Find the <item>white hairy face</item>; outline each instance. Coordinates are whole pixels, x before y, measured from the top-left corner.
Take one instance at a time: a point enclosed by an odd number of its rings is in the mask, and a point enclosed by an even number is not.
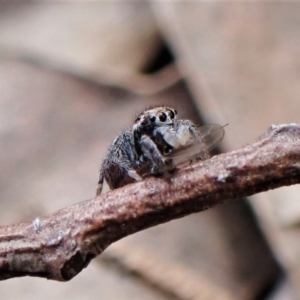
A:
[[[145,111],[138,116],[134,123],[132,128],[133,132],[141,133],[144,132],[151,131],[153,128],[166,125],[173,125],[175,120],[176,120],[177,112],[175,109],[169,107],[163,106],[159,106],[161,107],[155,107]]]

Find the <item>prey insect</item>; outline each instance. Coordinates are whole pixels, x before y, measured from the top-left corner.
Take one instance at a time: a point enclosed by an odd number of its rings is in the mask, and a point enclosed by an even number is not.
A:
[[[135,121],[131,130],[122,132],[111,144],[101,165],[97,191],[97,195],[101,194],[104,181],[104,179],[112,190],[134,182],[139,181],[146,177],[153,175],[158,176],[163,175],[169,176],[170,172],[177,168],[180,168],[198,160],[204,160],[210,157],[209,151],[219,142],[224,138],[224,127],[214,124],[197,127],[191,120],[177,120],[177,111],[171,107],[161,106],[146,110],[139,115]]]

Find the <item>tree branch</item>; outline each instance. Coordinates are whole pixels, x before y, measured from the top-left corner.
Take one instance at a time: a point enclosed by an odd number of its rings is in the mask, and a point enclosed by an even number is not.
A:
[[[158,178],[153,177],[104,194],[99,197],[70,206],[46,217],[38,218],[30,222],[0,227],[0,280],[20,276],[37,276],[60,281],[70,280],[89,264],[92,258],[98,255],[112,243],[126,236],[155,225],[193,213],[201,211],[223,202],[240,198],[271,189],[300,182],[300,125],[291,124],[287,125],[274,126],[255,143],[240,150],[220,155],[178,171],[170,179]]]

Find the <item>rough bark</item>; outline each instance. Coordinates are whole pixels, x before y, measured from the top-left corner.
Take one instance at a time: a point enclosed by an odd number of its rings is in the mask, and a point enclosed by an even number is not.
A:
[[[0,227],[0,280],[21,276],[36,276],[61,281],[69,280],[79,273],[96,256],[100,254],[112,243],[126,236],[147,228],[193,213],[201,211],[226,201],[238,199],[271,189],[300,182],[300,125],[294,124],[273,126],[257,142],[242,149],[228,153],[219,155],[176,172],[169,179],[159,178],[150,178],[104,194],[91,200],[85,201],[63,209],[46,217],[37,218],[31,222]]]

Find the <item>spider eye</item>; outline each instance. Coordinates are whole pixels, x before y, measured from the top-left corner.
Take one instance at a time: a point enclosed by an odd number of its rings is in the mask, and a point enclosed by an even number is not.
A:
[[[165,113],[161,113],[159,116],[159,120],[162,122],[165,122],[167,119],[167,115]]]
[[[141,120],[141,116],[138,116],[135,122],[140,121]]]
[[[156,120],[156,117],[154,116],[150,117],[151,124],[152,122],[153,124]]]
[[[174,119],[175,115],[175,112],[172,110],[170,110],[170,118],[173,119]]]

